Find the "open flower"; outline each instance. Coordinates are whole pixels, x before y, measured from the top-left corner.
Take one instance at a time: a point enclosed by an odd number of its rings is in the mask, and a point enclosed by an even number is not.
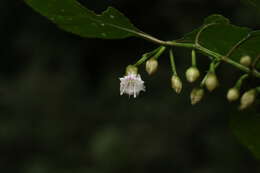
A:
[[[137,95],[138,96],[141,91],[145,91],[144,81],[141,78],[139,74],[137,74],[131,73],[121,78],[119,78],[121,82],[120,83],[120,95],[127,94],[130,96],[133,95],[135,99]]]

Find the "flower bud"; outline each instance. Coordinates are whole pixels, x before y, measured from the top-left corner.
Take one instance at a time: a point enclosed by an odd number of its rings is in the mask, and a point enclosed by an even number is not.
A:
[[[251,65],[252,61],[251,57],[246,55],[246,56],[241,57],[240,60],[240,64],[241,64],[248,67],[249,66]]]
[[[182,88],[182,83],[179,77],[175,75],[173,75],[171,79],[171,85],[173,89],[174,89],[177,94],[179,94],[181,92]]]
[[[227,96],[226,96],[229,102],[231,102],[235,101],[239,98],[240,94],[239,90],[236,88],[230,88],[227,93]]]
[[[158,61],[156,59],[152,58],[147,61],[146,62],[146,70],[149,75],[151,75],[155,73],[157,71],[158,67]]]
[[[206,77],[206,79],[205,84],[207,88],[210,92],[214,90],[218,85],[218,81],[217,76],[213,73],[209,73]]]
[[[193,105],[194,105],[201,101],[204,95],[204,89],[200,88],[194,88],[191,93],[190,96],[192,106]]]
[[[136,66],[132,65],[128,65],[126,68],[126,75],[133,74],[137,74],[138,72],[138,68]]]
[[[200,73],[197,67],[191,67],[187,69],[186,72],[186,77],[187,81],[191,82],[191,83],[196,81],[199,77],[200,75]]]
[[[249,107],[251,105],[252,105],[255,100],[256,94],[256,90],[254,89],[252,89],[248,91],[243,94],[240,101],[240,105],[239,109],[242,110]]]

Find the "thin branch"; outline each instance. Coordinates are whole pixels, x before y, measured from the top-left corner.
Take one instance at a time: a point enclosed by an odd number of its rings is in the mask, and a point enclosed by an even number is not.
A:
[[[260,78],[260,72],[259,72],[256,70],[251,70],[251,69],[240,64],[235,61],[234,61],[227,56],[222,55],[216,52],[210,50],[200,45],[193,43],[182,43],[175,41],[165,41],[161,40],[149,35],[142,33],[137,33],[139,36],[149,41],[159,45],[171,47],[182,47],[199,50],[201,52],[211,57],[213,57],[221,61],[225,62],[234,66],[244,72],[249,73],[254,76],[258,78]],[[203,30],[209,26],[213,25],[214,24],[204,25],[207,26]],[[197,36],[197,39],[199,39],[199,36]],[[202,33],[202,30],[201,31]]]
[[[213,25],[216,25],[218,23],[209,23],[211,24],[204,25],[198,32],[195,39],[195,45],[201,45],[199,43],[199,39],[202,32],[209,27]]]

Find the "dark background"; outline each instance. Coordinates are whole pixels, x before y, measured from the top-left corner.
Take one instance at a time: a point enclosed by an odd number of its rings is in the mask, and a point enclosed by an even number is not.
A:
[[[110,173],[156,173],[160,172],[197,173],[231,173],[260,172],[259,163],[245,147],[241,145],[229,127],[229,117],[237,103],[231,105],[226,101],[225,96],[227,89],[232,87],[240,73],[227,64],[222,66],[217,71],[220,81],[219,89],[211,93],[207,93],[203,101],[195,106],[190,106],[189,93],[194,86],[185,82],[183,74],[190,65],[190,50],[178,48],[175,49],[176,62],[183,81],[184,87],[182,94],[176,95],[170,87],[171,72],[167,53],[160,58],[159,71],[153,76],[148,76],[145,72],[143,66],[139,69],[148,90],[135,99],[119,95],[119,77],[123,76],[125,68],[129,63],[135,63],[142,54],[155,48],[153,44],[137,38],[117,40],[85,39],[60,30],[52,23],[29,8],[20,0],[0,0],[0,30],[1,46],[0,55],[1,59],[0,68],[0,173]],[[221,0],[217,1],[201,0],[153,0],[149,1],[125,0],[108,0],[104,1],[90,0],[81,0],[82,3],[97,12],[101,12],[108,6],[114,6],[125,14],[140,29],[163,40],[177,39],[200,25],[205,17],[214,13],[222,14],[230,19],[234,24],[251,27],[255,29],[259,28],[259,16],[250,8],[235,0]],[[202,72],[206,72],[209,61],[207,57],[199,56],[199,67]]]

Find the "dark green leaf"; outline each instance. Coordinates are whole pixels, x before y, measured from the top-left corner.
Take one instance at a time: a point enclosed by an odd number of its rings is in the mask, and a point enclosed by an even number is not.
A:
[[[144,34],[138,29],[120,12],[114,8],[110,7],[100,15],[98,15],[88,9],[84,7],[75,0],[25,0],[25,2],[35,10],[52,21],[53,23],[57,24],[60,28],[73,33],[79,35],[83,37],[102,38],[107,39],[117,39],[126,38],[132,36],[136,36],[140,33]]]
[[[197,36],[198,40],[198,43],[202,46],[210,50],[218,53],[224,56],[227,56],[232,59],[238,62],[242,56],[247,55],[251,56],[254,60],[260,53],[260,31],[253,31],[249,28],[236,26],[229,23],[229,20],[224,17],[220,15],[213,15],[206,18],[204,23],[201,27],[186,35],[181,39],[177,42],[191,43],[195,43]]]
[[[243,144],[248,147],[249,150],[259,159],[260,159],[260,113],[255,110],[248,110],[246,111],[238,112],[233,114],[231,117],[231,127],[234,133]]]

